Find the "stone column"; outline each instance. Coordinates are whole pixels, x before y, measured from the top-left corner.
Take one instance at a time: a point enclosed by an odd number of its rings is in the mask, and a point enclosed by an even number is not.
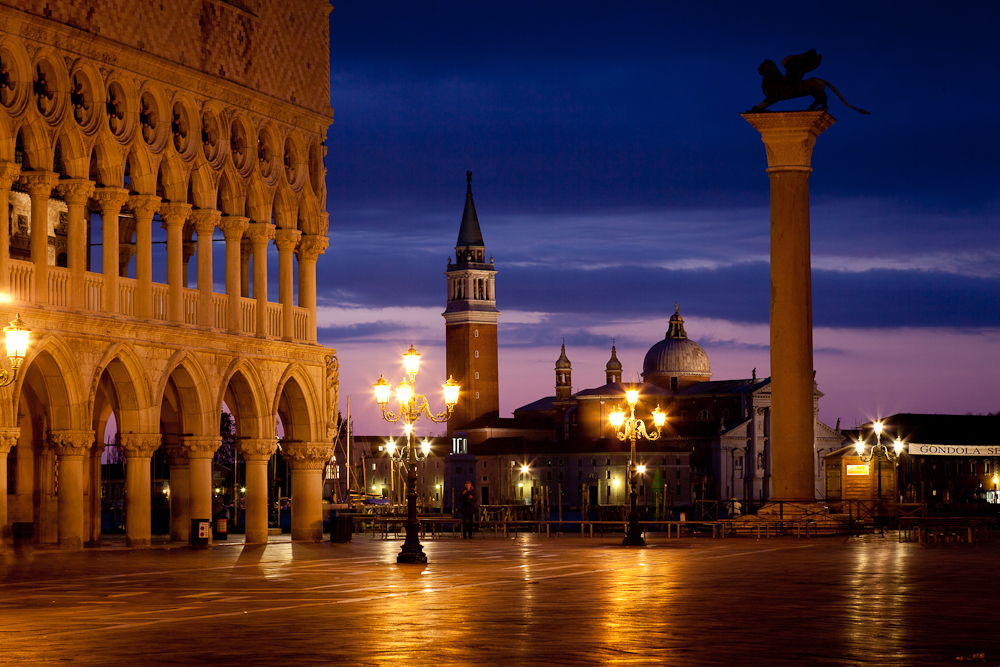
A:
[[[170,322],[184,323],[183,291],[184,287],[183,262],[183,233],[184,225],[191,211],[191,205],[184,203],[164,203],[160,208],[161,227],[167,231],[167,268],[169,292],[168,307],[168,318]]]
[[[84,536],[84,459],[94,441],[94,431],[50,431],[50,439],[58,457],[59,467],[58,512],[58,532],[59,546],[64,549],[78,550],[83,548]]]
[[[228,332],[233,333],[240,333],[242,329],[241,288],[241,240],[248,227],[249,219],[241,216],[222,216],[219,225],[224,234],[226,245],[226,289],[228,300]]]
[[[99,544],[101,540],[102,518],[101,495],[102,481],[101,470],[101,463],[102,456],[106,444],[95,441],[89,451],[89,498],[90,502],[89,513],[90,519],[85,521],[85,527],[87,531],[86,541],[92,544]]]
[[[161,435],[157,434],[129,434],[121,436],[119,444],[126,457],[125,511],[126,533],[126,547],[148,547],[151,542],[151,476],[150,463],[153,452],[159,447]]]
[[[135,299],[135,314],[139,319],[148,320],[153,319],[152,276],[151,231],[152,220],[160,204],[160,198],[153,195],[130,195],[129,204],[135,220],[137,261],[136,268],[137,289]]]
[[[256,303],[256,334],[262,337],[267,335],[267,305],[268,301],[267,288],[268,277],[267,270],[267,249],[268,241],[274,238],[275,228],[274,224],[254,222],[249,225],[249,237],[252,245],[253,255],[253,293]]]
[[[216,225],[221,215],[218,210],[208,209],[196,209],[191,214],[195,231],[197,235],[197,270],[199,295],[197,323],[201,326],[211,328],[215,327],[213,296],[212,237]]]
[[[183,245],[182,260],[183,258],[182,281],[182,285],[185,289],[189,287],[189,259],[196,254],[196,242],[184,241]]]
[[[275,235],[275,241],[279,254],[279,300],[282,306],[282,339],[291,342],[294,338],[294,308],[293,269],[293,253],[301,237],[301,232],[289,229],[277,231]]]
[[[18,444],[20,433],[20,428],[0,430],[0,553],[5,552],[10,547],[12,537],[8,523],[8,511],[7,502],[8,490],[7,467],[7,457],[12,448]]]
[[[10,241],[9,194],[11,186],[20,176],[20,165],[14,162],[0,162],[0,294],[9,294],[10,286],[10,255],[9,251]],[[0,539],[0,549],[2,549],[2,539]],[[2,502],[6,502],[5,498]]]
[[[293,541],[321,541],[323,537],[322,516],[322,473],[332,454],[332,445],[328,443],[313,443],[291,442],[284,445],[282,453],[289,467],[291,475],[292,521],[291,537]]]
[[[30,255],[34,265],[33,288],[33,300],[36,305],[45,305],[49,303],[48,282],[48,205],[52,190],[59,178],[58,173],[46,171],[23,171],[19,179],[30,195],[31,210]]]
[[[189,436],[181,438],[181,446],[187,451],[189,462],[190,519],[211,520],[213,516],[212,507],[213,490],[212,485],[212,461],[215,453],[221,444],[221,436]]]
[[[299,306],[307,310],[307,341],[312,342],[317,341],[316,318],[316,263],[319,256],[323,254],[329,243],[327,237],[318,235],[303,235],[296,252],[299,264]]]
[[[250,439],[239,441],[239,449],[245,463],[246,488],[245,526],[247,543],[266,543],[268,539],[268,489],[267,464],[277,447],[276,439],[272,438]]]
[[[69,179],[58,182],[59,190],[67,206],[68,227],[67,232],[67,263],[70,274],[69,297],[71,307],[87,309],[88,305],[85,286],[88,241],[87,237],[86,204],[94,192],[95,184],[87,179]]]
[[[748,113],[742,116],[761,134],[766,150],[770,182],[771,220],[771,295],[770,330],[772,414],[770,447],[772,478],[771,500],[779,501],[814,502],[813,469],[813,369],[809,205],[809,181],[812,151],[818,136],[836,121],[827,111]]]
[[[244,238],[241,242],[240,258],[241,296],[245,298],[250,298],[250,260],[252,256],[252,247],[249,238]]]
[[[181,542],[188,542],[190,538],[190,474],[188,454],[188,450],[179,444],[168,444],[166,451],[170,473],[170,532],[172,541]]]
[[[104,276],[104,298],[103,311],[109,313],[120,313],[119,277],[120,263],[119,238],[119,217],[122,207],[127,200],[129,194],[124,188],[110,187],[96,188],[93,196],[98,202],[101,208],[102,224],[102,272]]]

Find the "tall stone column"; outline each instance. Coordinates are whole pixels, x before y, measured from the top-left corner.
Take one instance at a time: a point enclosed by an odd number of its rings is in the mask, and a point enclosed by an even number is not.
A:
[[[18,180],[20,173],[20,165],[14,162],[0,162],[0,293],[9,294],[10,286],[10,255],[9,251],[10,241],[9,194],[11,186]],[[2,549],[2,541],[0,541],[0,549]]]
[[[814,420],[813,415],[813,366],[809,194],[812,153],[817,137],[836,120],[826,111],[747,113],[742,116],[761,134],[766,150],[770,183],[771,220],[771,289],[770,334],[772,414],[770,447],[772,478],[771,500],[814,503],[813,465]]]
[[[48,279],[48,205],[52,190],[58,180],[59,175],[55,172],[43,171],[25,171],[21,173],[20,180],[29,193],[31,205],[30,257],[34,266],[33,287],[33,300],[36,305],[45,305],[49,303]]]
[[[95,183],[87,179],[68,179],[58,182],[58,188],[67,206],[67,265],[70,272],[70,282],[69,289],[70,305],[77,308],[88,309],[85,287],[85,278],[87,262],[87,240],[86,204],[94,191]]]
[[[161,227],[167,231],[167,269],[169,293],[168,302],[168,318],[170,322],[184,323],[184,316],[183,293],[184,288],[183,259],[183,228],[192,208],[189,203],[162,203],[160,209]]]
[[[187,451],[189,460],[190,500],[190,518],[211,520],[213,515],[212,508],[212,461],[215,453],[221,444],[221,438],[217,436],[190,436],[181,438],[181,445]]]
[[[85,518],[86,543],[97,545],[101,542],[102,522],[101,491],[102,484],[101,465],[102,455],[105,449],[105,444],[95,441],[89,451],[89,465],[87,469],[89,476],[89,521]]]
[[[185,289],[189,287],[189,259],[196,254],[196,242],[184,241],[183,244],[182,258],[183,262],[182,279],[182,285]]]
[[[233,333],[240,333],[242,329],[241,286],[241,240],[248,227],[249,219],[241,216],[222,216],[219,225],[224,234],[226,245],[226,289],[228,300],[228,332]]]
[[[263,337],[267,335],[267,305],[268,301],[267,286],[268,279],[267,268],[267,249],[268,241],[274,238],[275,228],[274,224],[254,222],[249,225],[249,235],[253,252],[253,292],[256,303],[256,334]]]
[[[269,460],[277,448],[277,441],[273,438],[239,440],[239,449],[245,463],[246,485],[246,505],[245,509],[246,543],[266,543],[268,539],[268,487],[267,468]]]
[[[197,237],[197,268],[199,296],[197,321],[200,326],[212,328],[215,324],[213,297],[212,235],[221,215],[218,210],[208,209],[198,209],[191,212],[193,224]]]
[[[171,540],[177,542],[188,542],[190,538],[190,472],[188,454],[188,450],[179,443],[166,445],[166,451],[170,473],[170,528]]]
[[[292,520],[291,537],[293,541],[321,541],[323,537],[322,520],[322,472],[332,456],[332,445],[328,443],[313,443],[291,442],[283,446],[282,454],[290,468],[291,476]]]
[[[282,339],[291,342],[294,338],[294,306],[293,265],[293,252],[296,248],[301,236],[301,232],[289,229],[275,232],[275,244],[279,253],[279,300],[282,306]]]
[[[314,343],[317,339],[316,308],[316,263],[319,256],[323,254],[329,243],[327,237],[319,235],[302,235],[296,252],[299,265],[299,306],[307,310],[307,340]]]
[[[94,440],[94,431],[50,431],[50,439],[58,457],[59,469],[58,514],[58,539],[61,548],[71,550],[83,549],[84,535],[84,460]]]
[[[120,313],[119,279],[120,265],[120,255],[119,246],[120,242],[119,223],[119,218],[121,210],[128,198],[128,192],[124,188],[110,187],[96,188],[93,196],[98,202],[101,208],[102,224],[102,271],[104,278],[104,298],[103,311],[109,313]]]
[[[137,285],[135,314],[139,319],[148,320],[153,319],[151,234],[152,220],[160,205],[160,197],[152,195],[130,195],[129,205],[135,219],[136,239],[136,277]]]
[[[8,490],[7,467],[7,457],[12,448],[18,444],[20,433],[20,428],[0,429],[0,553],[5,552],[10,547],[12,537],[8,521],[8,509],[7,502]]]
[[[159,447],[161,435],[157,434],[127,434],[120,437],[119,445],[125,454],[126,460],[125,508],[126,540],[126,547],[148,547],[151,542],[151,455]]]

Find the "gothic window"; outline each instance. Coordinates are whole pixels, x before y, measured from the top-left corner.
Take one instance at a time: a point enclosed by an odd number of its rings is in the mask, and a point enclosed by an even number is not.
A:
[[[474,354],[475,359],[476,358],[479,358],[479,352],[477,349]]]
[[[475,379],[480,379],[480,375],[479,372],[475,372]]]
[[[476,392],[475,396],[477,400],[478,399],[480,398],[480,392]]]
[[[700,421],[709,421],[713,419],[712,413],[707,410],[703,410],[698,413],[697,420]]]
[[[475,331],[474,329],[474,337],[479,337],[479,333],[477,328]]]

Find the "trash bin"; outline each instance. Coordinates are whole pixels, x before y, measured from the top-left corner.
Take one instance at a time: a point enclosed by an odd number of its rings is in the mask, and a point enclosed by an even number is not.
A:
[[[353,530],[353,518],[349,516],[341,516],[335,513],[331,513],[330,520],[330,541],[334,543],[346,543],[351,541]]]
[[[213,539],[222,540],[227,540],[228,536],[228,519],[224,516],[217,516],[213,526]]]
[[[192,519],[191,524],[190,543],[192,547],[204,547],[208,546],[212,535],[212,521],[209,519]]]

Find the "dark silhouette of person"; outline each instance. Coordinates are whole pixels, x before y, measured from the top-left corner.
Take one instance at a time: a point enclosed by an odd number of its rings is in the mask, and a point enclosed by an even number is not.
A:
[[[473,537],[473,521],[475,506],[477,500],[475,491],[473,490],[471,481],[466,481],[465,487],[462,491],[460,496],[462,516],[462,529],[463,539],[467,538],[470,539]]]

